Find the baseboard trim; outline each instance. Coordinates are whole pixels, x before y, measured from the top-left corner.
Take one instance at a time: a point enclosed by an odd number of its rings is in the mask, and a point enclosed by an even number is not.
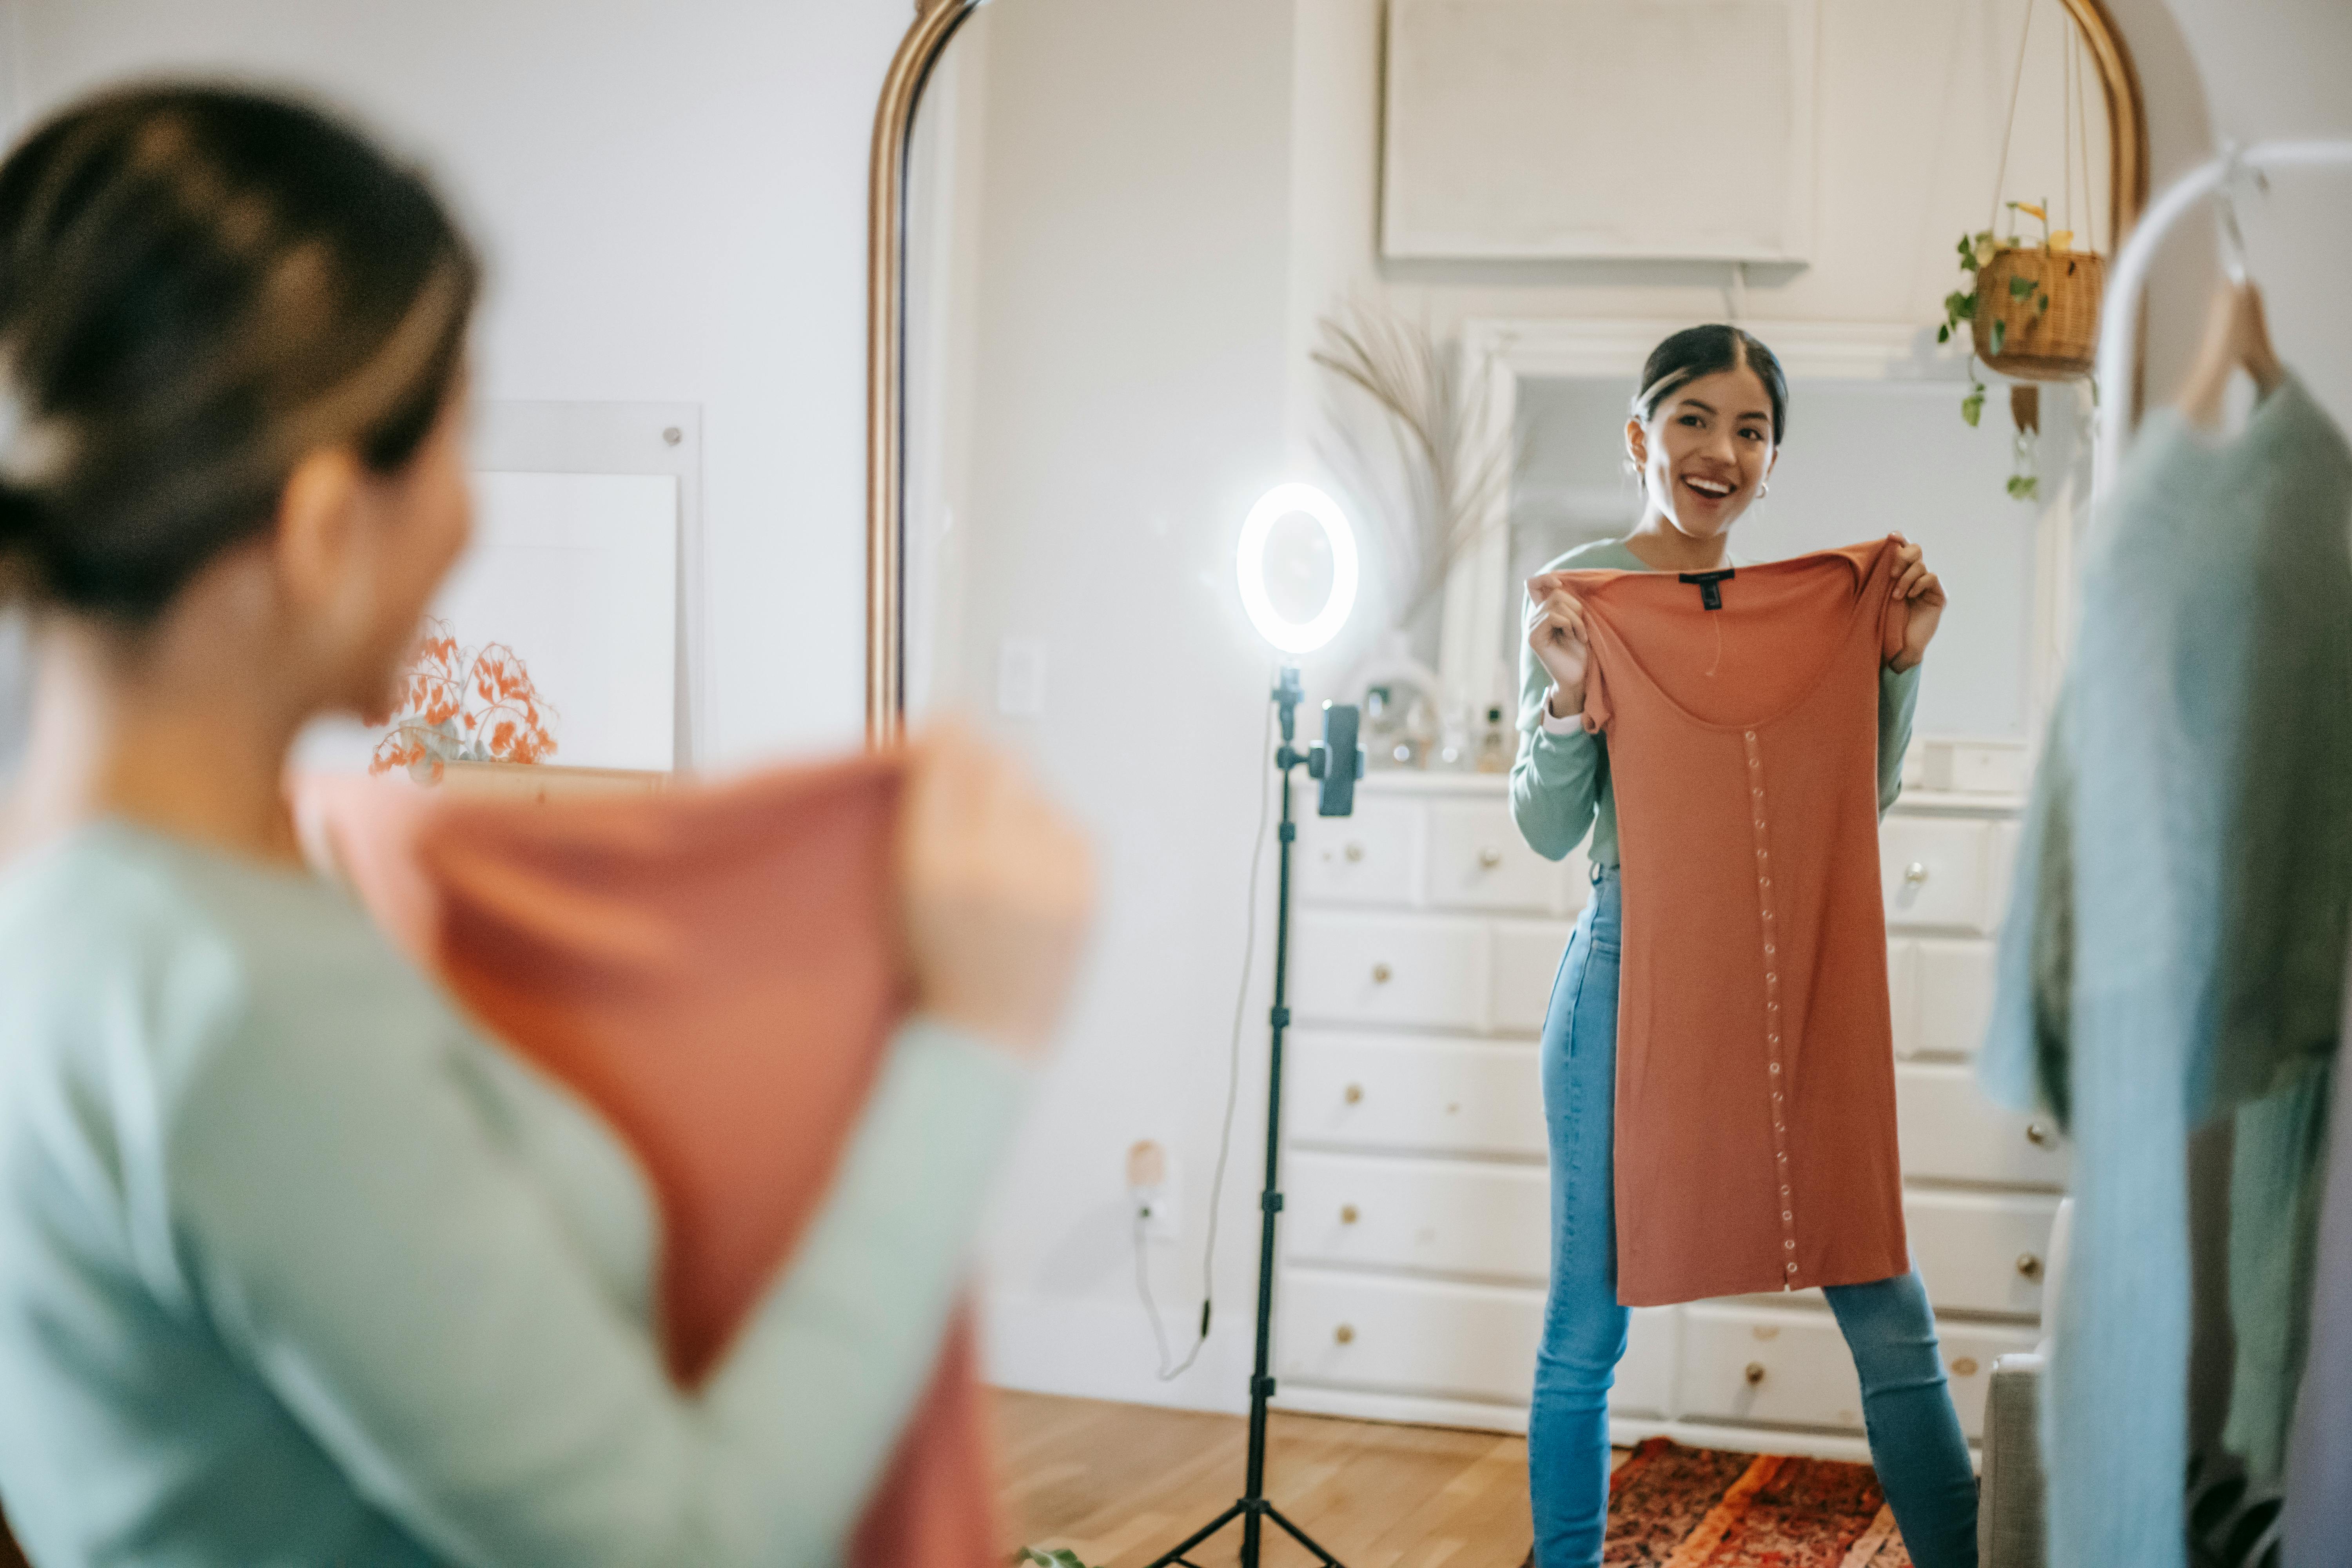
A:
[[[994,1290],[987,1295],[982,1342],[983,1377],[991,1384],[1006,1389],[1157,1406],[1238,1414],[1246,1413],[1253,1350],[1251,1320],[1244,1316],[1218,1321],[1194,1364],[1180,1377],[1164,1382],[1157,1376],[1158,1351],[1140,1302],[1051,1297]],[[1192,1343],[1190,1313],[1163,1310],[1162,1321],[1179,1355]]]

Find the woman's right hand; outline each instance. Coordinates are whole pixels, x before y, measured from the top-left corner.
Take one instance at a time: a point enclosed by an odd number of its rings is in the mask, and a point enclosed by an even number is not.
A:
[[[1084,835],[1043,795],[1011,759],[951,723],[934,729],[910,745],[898,845],[902,920],[914,977],[917,1010],[1029,1060],[1044,1054],[1066,1000],[1096,900],[1093,853]]]
[[[1590,654],[1582,603],[1564,586],[1561,574],[1545,573],[1528,580],[1528,644],[1553,681],[1548,709],[1552,717],[1566,719],[1575,716],[1582,709]]]

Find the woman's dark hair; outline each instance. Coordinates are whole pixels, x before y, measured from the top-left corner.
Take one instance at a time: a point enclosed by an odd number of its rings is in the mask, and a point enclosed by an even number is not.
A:
[[[0,558],[39,600],[135,625],[152,617],[207,561],[269,526],[288,477],[305,453],[346,443],[376,472],[396,471],[415,455],[445,405],[457,375],[480,273],[470,248],[427,184],[338,121],[302,104],[236,89],[163,84],[93,98],[46,122],[0,164]]]
[[[1745,365],[1758,375],[1769,399],[1774,446],[1781,444],[1785,431],[1788,392],[1786,377],[1775,355],[1760,340],[1737,326],[1713,322],[1679,331],[1661,342],[1648,357],[1631,412],[1646,426],[1666,396],[1695,379]]]

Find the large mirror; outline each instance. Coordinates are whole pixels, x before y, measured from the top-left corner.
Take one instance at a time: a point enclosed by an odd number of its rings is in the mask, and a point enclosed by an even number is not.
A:
[[[1013,1389],[1238,1412],[1249,1398],[1276,889],[1271,684],[1286,660],[1303,668],[1302,744],[1325,699],[1361,705],[1371,765],[1349,817],[1304,816],[1292,879],[1274,1356],[1278,1410],[1514,1432],[1526,1426],[1552,1240],[1538,1037],[1564,945],[1591,888],[1580,856],[1538,858],[1512,823],[1523,580],[1575,544],[1623,535],[1639,515],[1622,431],[1644,354],[1675,328],[1731,320],[1769,342],[1790,373],[1790,426],[1769,499],[1738,523],[1734,557],[1758,563],[1897,532],[1923,546],[1951,602],[1921,679],[1904,795],[1881,835],[1906,1215],[1963,1426],[1980,1441],[1991,1361],[2032,1345],[2066,1152],[2049,1131],[1981,1100],[1969,1072],[2021,794],[2063,644],[2074,534],[2088,509],[2089,382],[2000,375],[1947,300],[2011,247],[2066,275],[2112,252],[2145,195],[2145,141],[2130,66],[2097,0],[1728,0],[1705,6],[1631,0],[930,0],[919,15],[877,125],[870,728],[957,714],[1020,747],[1093,825],[1105,852],[1109,902],[1063,1063],[988,1241],[992,1376]],[[1612,1436],[1848,1461],[1866,1458],[1854,1370],[1818,1291],[1640,1309],[1611,1399]],[[1318,485],[1349,518],[1362,587],[1339,635],[1291,661],[1256,630],[1237,586],[1235,549],[1255,502],[1286,481]],[[1302,511],[1276,521],[1265,548],[1266,595],[1283,616],[1309,618],[1345,574],[1328,532]],[[1401,1492],[1323,1521],[1359,1546],[1419,1506]],[[2072,305],[1996,288],[2032,319],[1989,356],[1998,366]],[[1206,1258],[1215,1328],[1195,1355]],[[1159,1206],[1138,1219],[1139,1167]]]

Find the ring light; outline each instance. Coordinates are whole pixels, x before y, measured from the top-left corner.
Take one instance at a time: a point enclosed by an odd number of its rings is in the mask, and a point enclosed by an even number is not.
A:
[[[1276,649],[1299,655],[1319,648],[1336,635],[1352,610],[1359,584],[1359,560],[1352,531],[1339,505],[1322,489],[1306,483],[1286,483],[1271,489],[1254,505],[1242,530],[1237,553],[1237,576],[1244,605],[1255,627]],[[1320,611],[1310,621],[1291,622],[1276,612],[1265,590],[1265,553],[1276,523],[1295,513],[1305,513],[1320,526],[1332,552],[1333,576],[1328,596]]]

